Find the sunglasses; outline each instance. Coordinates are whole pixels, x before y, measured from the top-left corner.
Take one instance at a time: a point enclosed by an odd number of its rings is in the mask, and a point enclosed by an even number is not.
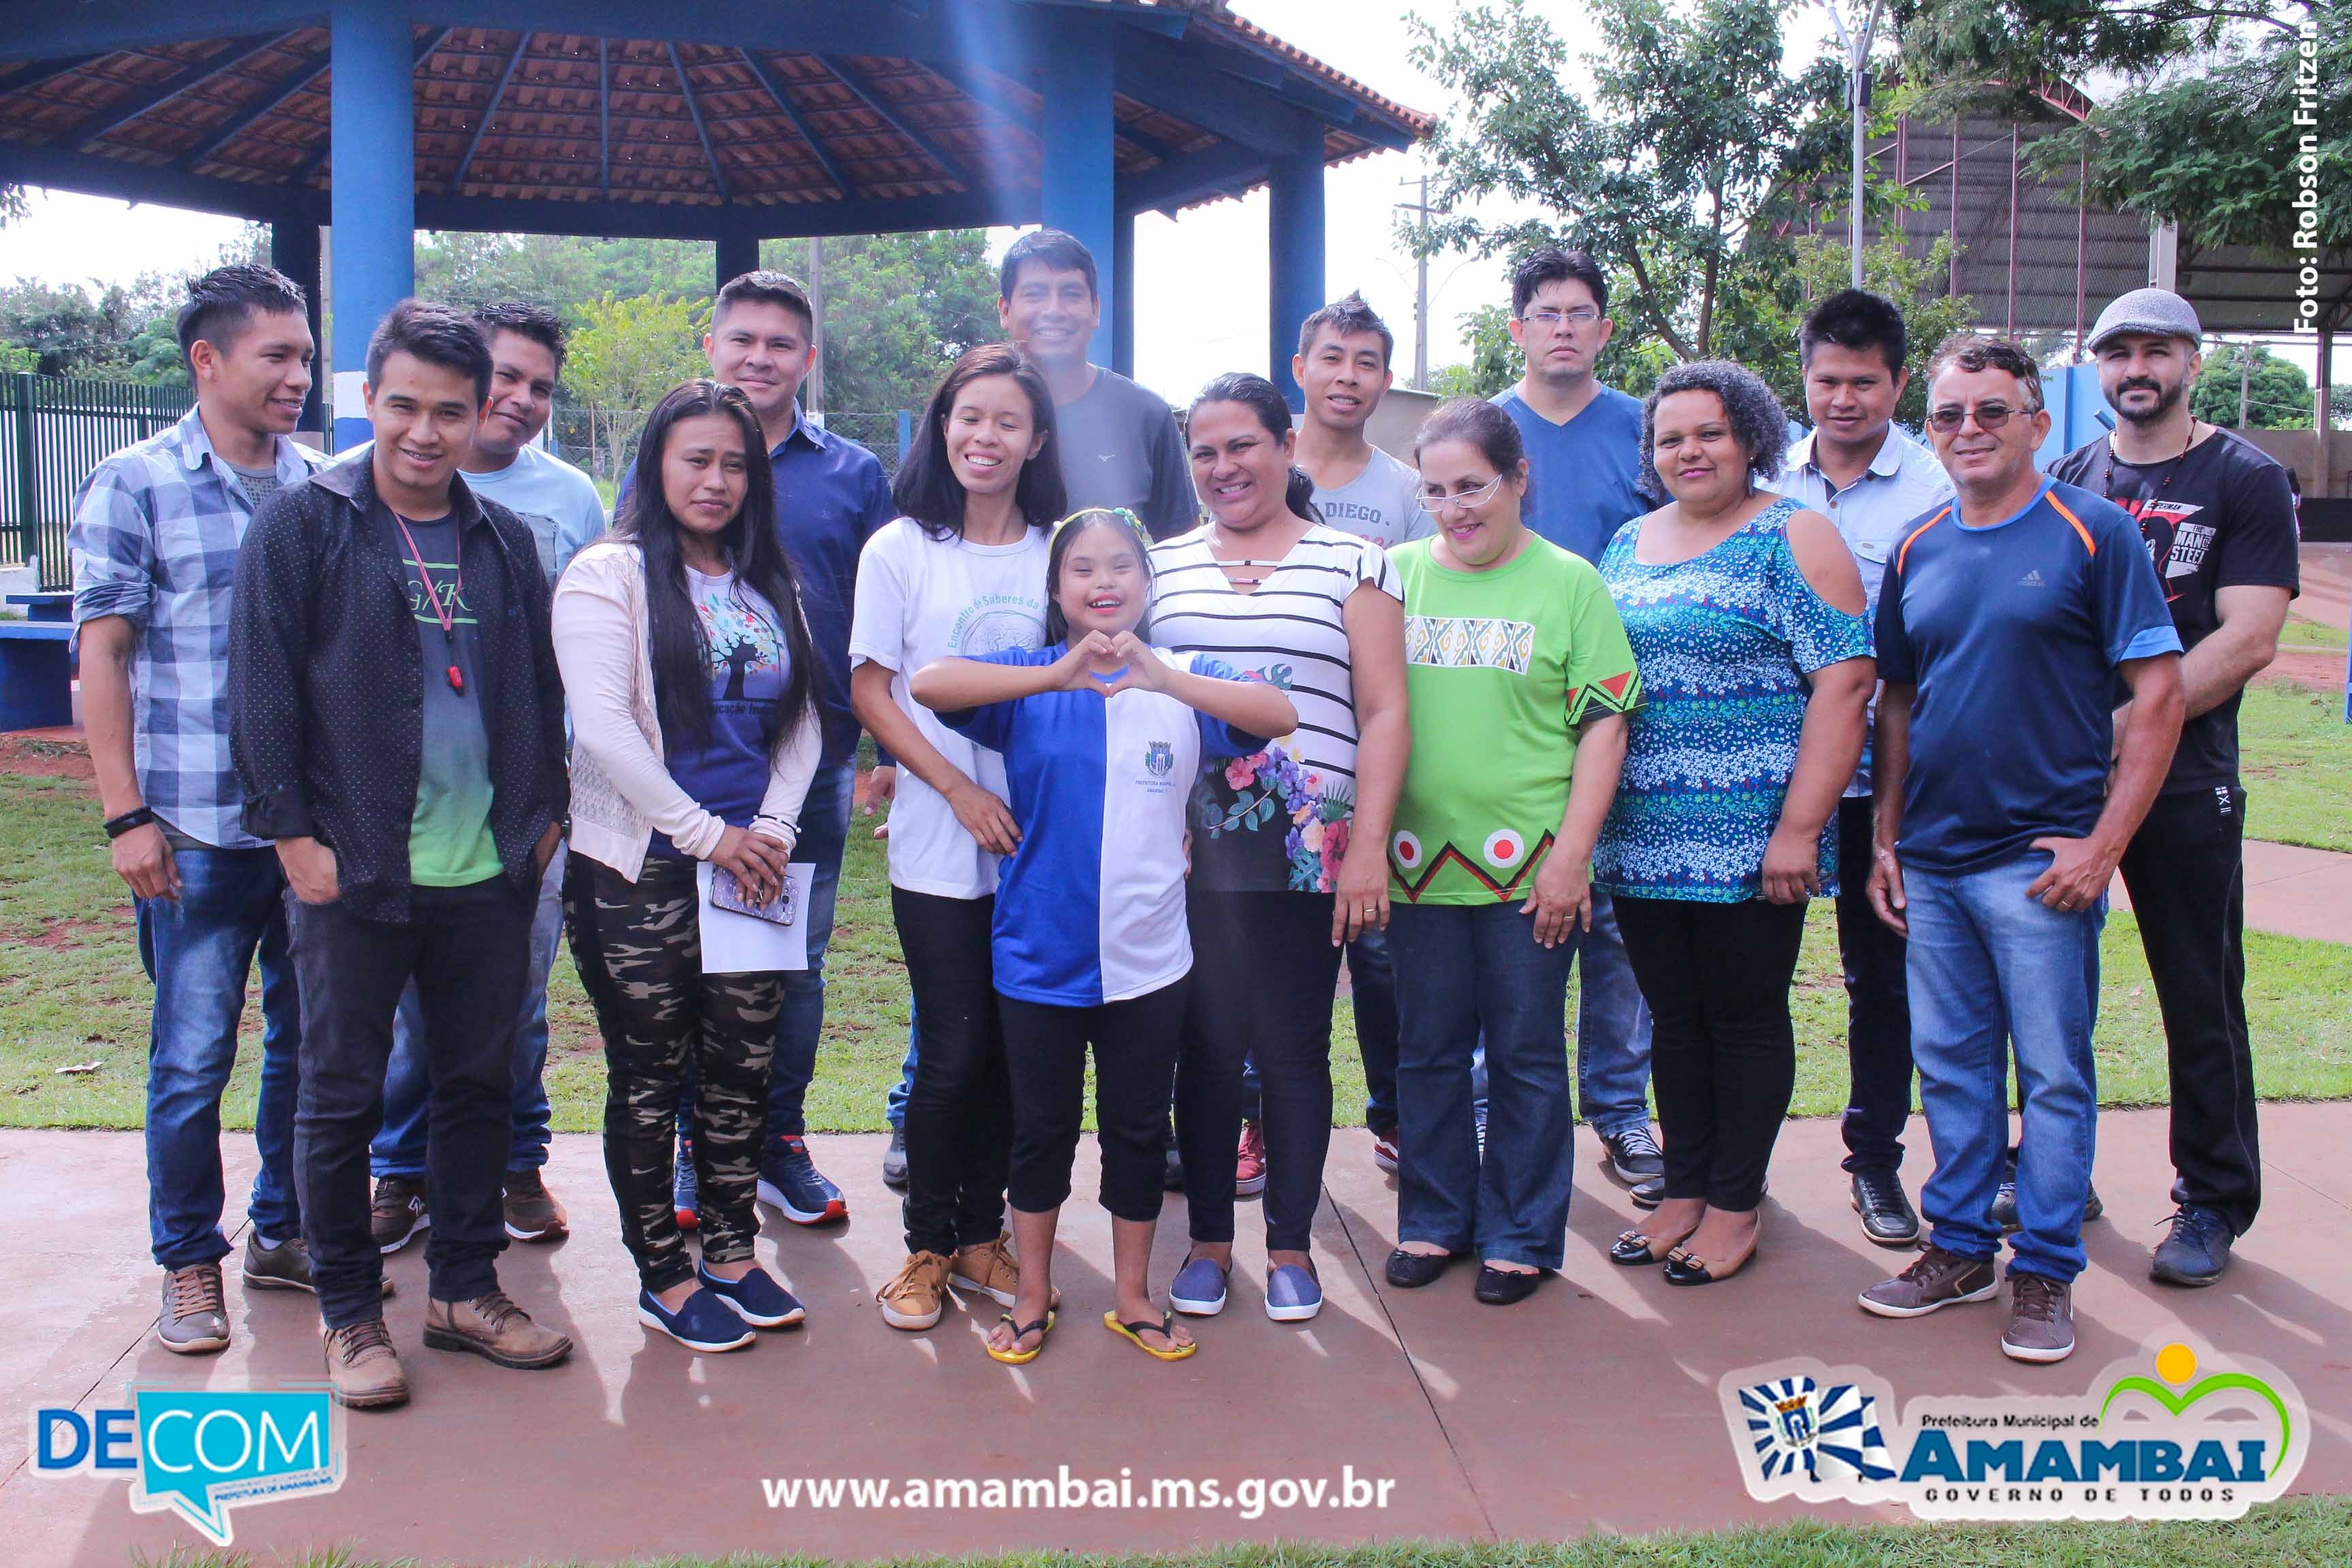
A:
[[[1958,431],[1972,415],[1979,428],[1989,433],[2001,429],[2014,415],[2029,417],[2041,410],[2032,406],[2014,408],[2004,403],[1996,400],[1980,403],[1970,409],[1956,405],[1945,405],[1928,412],[1927,422],[1930,428],[1939,433],[1950,434]]]

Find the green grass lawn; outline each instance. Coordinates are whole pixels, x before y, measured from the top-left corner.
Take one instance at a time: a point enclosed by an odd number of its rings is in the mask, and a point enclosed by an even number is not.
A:
[[[1809,1521],[1710,1534],[1595,1535],[1567,1542],[1388,1543],[1346,1549],[1288,1544],[1213,1548],[1178,1557],[1109,1557],[1037,1553],[954,1560],[964,1568],[2309,1568],[2352,1562],[2352,1500],[2305,1497],[2255,1510],[2244,1520],[2231,1522],[1833,1525]],[[141,1561],[158,1568],[394,1568],[393,1564],[332,1551],[263,1559],[238,1553],[190,1552]],[[796,1556],[639,1559],[634,1568],[816,1568],[816,1561]],[[945,1559],[900,1559],[902,1563],[950,1568]]]
[[[110,869],[84,784],[0,773],[0,1126],[135,1127],[141,1124],[150,990],[140,965],[128,899]],[[810,1126],[822,1131],[877,1131],[903,1056],[909,1011],[902,963],[889,917],[882,847],[863,818],[852,830],[833,949],[825,1039],[808,1107]],[[2254,932],[2248,935],[2248,1003],[2266,1098],[2352,1098],[2352,948]],[[2264,689],[2249,694],[2249,751],[2280,779],[2256,784],[2255,827],[2281,837],[2273,812],[2326,810],[2340,816],[2352,791],[2352,739],[2302,710],[2302,698]],[[2161,1023],[2133,921],[2117,914],[2106,928],[2099,1052],[2101,1101],[2112,1105],[2162,1104],[2167,1095]],[[1817,902],[1809,922],[1794,999],[1799,1047],[1795,1114],[1833,1115],[1845,1100],[1844,1007],[1831,910]],[[549,1080],[558,1130],[589,1131],[600,1126],[604,1072],[592,1014],[567,954],[559,957],[551,994],[551,1041]],[[1336,1009],[1333,1061],[1340,1121],[1360,1117],[1363,1089],[1349,1008]],[[257,1004],[247,1012],[248,1043],[223,1109],[228,1125],[249,1128],[257,1071]],[[2277,759],[2299,746],[2333,784],[2316,784]],[[61,1075],[57,1068],[96,1062],[95,1071]]]
[[[2352,853],[2352,724],[2344,723],[2344,698],[2282,684],[2252,686],[2245,691],[2240,713],[2242,777],[2248,795],[2247,816],[2250,837]]]
[[[2282,647],[2310,647],[2342,649],[2347,646],[2347,630],[2328,624],[2291,614],[2282,629],[2280,642]]]

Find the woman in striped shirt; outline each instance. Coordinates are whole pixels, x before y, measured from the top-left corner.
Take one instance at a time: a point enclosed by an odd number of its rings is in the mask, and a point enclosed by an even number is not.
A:
[[[1297,728],[1255,754],[1204,766],[1193,787],[1188,916],[1203,984],[1195,986],[1179,1064],[1176,1120],[1194,1245],[1171,1291],[1176,1310],[1204,1316],[1223,1310],[1231,1263],[1244,1060],[1254,1060],[1261,1081],[1265,1149],[1266,1313],[1278,1321],[1307,1321],[1323,1300],[1307,1246],[1331,1124],[1330,1026],[1341,944],[1387,922],[1385,844],[1408,751],[1402,595],[1392,566],[1375,544],[1320,524],[1307,500],[1313,482],[1292,466],[1292,419],[1278,392],[1262,377],[1234,374],[1212,382],[1192,406],[1187,426],[1195,484],[1209,516],[1202,527],[1153,547],[1153,637],[1171,653],[1208,655],[1286,692],[1299,713]]]

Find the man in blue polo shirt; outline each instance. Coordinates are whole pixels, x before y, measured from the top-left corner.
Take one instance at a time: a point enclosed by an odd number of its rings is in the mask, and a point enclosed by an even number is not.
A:
[[[2134,520],[2110,501],[2038,474],[2032,459],[2051,424],[2032,356],[2008,341],[1959,338],[1939,350],[1927,373],[1930,437],[1958,494],[1908,530],[1888,565],[1876,614],[1876,648],[1884,686],[1874,746],[1876,829],[1870,895],[1881,917],[1906,932],[1913,1046],[1937,1166],[1921,1194],[1932,1244],[1909,1268],[1863,1293],[1861,1306],[1880,1316],[1906,1318],[1995,1296],[2000,1229],[1991,1213],[2007,1146],[2007,1070],[2012,1052],[2023,1102],[2005,1354],[2026,1363],[2055,1363],[2074,1349],[2071,1284],[2085,1265],[2081,1235],[2097,1122],[2092,1041],[2106,888],[2167,773],[2185,712],[2179,638]],[[2117,748],[2112,709],[2118,682],[2131,692],[2133,717]]]
[[[840,1189],[816,1171],[806,1148],[803,1101],[814,1070],[825,1005],[824,959],[834,924],[835,896],[855,791],[855,756],[859,729],[848,702],[848,641],[857,563],[866,539],[895,516],[887,479],[877,458],[858,444],[809,422],[798,408],[797,392],[814,363],[814,308],[803,285],[782,272],[760,270],[739,275],[719,290],[703,345],[714,379],[743,390],[760,418],[774,478],[779,529],[801,584],[802,603],[818,662],[817,689],[824,739],[820,765],[804,801],[793,860],[814,866],[806,914],[808,968],[787,973],[770,1083],[759,1196],[797,1225],[817,1225],[846,1216]],[[690,1161],[680,1152],[681,1213],[690,1212]],[[616,498],[616,515],[625,515],[635,469]]]
[[[1653,507],[1641,402],[1597,381],[1596,360],[1612,335],[1606,276],[1587,253],[1546,246],[1527,257],[1514,270],[1511,335],[1526,353],[1523,378],[1492,400],[1510,415],[1521,435],[1530,469],[1524,517],[1534,532],[1594,563],[1622,525]],[[1627,961],[1609,895],[1595,889],[1590,930],[1577,934],[1580,991],[1577,1040],[1579,1110],[1606,1150],[1608,1169],[1633,1188],[1635,1202],[1652,1207],[1664,1194],[1664,1161],[1650,1129],[1647,1103],[1651,1040],[1651,1018]]]

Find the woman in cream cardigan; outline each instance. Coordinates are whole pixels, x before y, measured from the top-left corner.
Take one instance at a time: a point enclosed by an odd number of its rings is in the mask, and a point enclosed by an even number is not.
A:
[[[605,1043],[609,1069],[604,1145],[625,1242],[640,1272],[639,1321],[698,1351],[732,1350],[752,1342],[751,1330],[799,1323],[803,1305],[754,1262],[756,1169],[765,1085],[782,994],[779,973],[702,973],[698,861],[756,906],[779,893],[820,746],[810,645],[793,571],[776,535],[773,483],[756,416],[741,392],[701,379],[673,389],[652,414],[641,440],[632,496],[612,535],[576,556],[555,594],[552,628],[573,729],[572,853],[564,896],[572,948]],[[673,1205],[673,1129],[688,1074],[698,1083],[691,1114],[702,1247],[699,1266],[685,1248]]]

